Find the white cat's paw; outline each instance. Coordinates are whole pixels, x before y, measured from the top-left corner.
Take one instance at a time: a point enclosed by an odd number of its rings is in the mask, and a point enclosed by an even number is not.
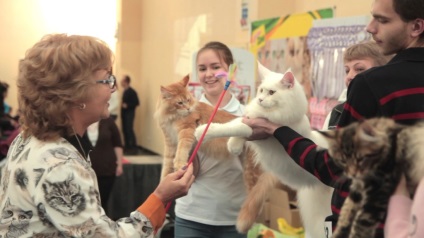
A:
[[[243,150],[244,146],[245,139],[237,137],[232,137],[228,140],[227,145],[227,149],[228,149],[230,153],[237,156],[241,154]]]
[[[211,123],[209,126],[207,131],[203,139],[205,141],[218,137],[216,135],[216,131],[219,130],[219,125],[216,123]],[[207,124],[204,124],[196,128],[195,132],[195,136],[198,141],[199,141],[206,128]]]
[[[197,140],[198,141],[199,141],[207,125],[208,124],[204,124],[199,126],[195,129],[194,135]],[[204,137],[205,141],[207,139],[205,135],[205,139]]]

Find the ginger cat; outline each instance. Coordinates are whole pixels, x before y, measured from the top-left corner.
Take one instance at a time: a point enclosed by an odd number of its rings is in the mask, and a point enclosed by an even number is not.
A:
[[[157,104],[155,116],[164,135],[165,141],[164,158],[161,176],[162,178],[171,172],[180,168],[187,164],[191,151],[195,146],[196,139],[194,136],[194,132],[197,126],[202,124],[206,124],[213,112],[214,108],[202,102],[198,102],[189,91],[187,86],[190,78],[187,76],[181,80],[166,86],[161,86],[161,97]],[[217,138],[203,143],[199,150],[205,153],[211,154],[218,158],[224,158],[235,157],[228,150],[226,145],[228,138]],[[223,110],[218,110],[214,118],[213,122],[225,123],[237,117]]]
[[[273,136],[263,140],[245,141],[252,133],[252,128],[241,122],[241,118],[236,118],[230,122],[222,124],[212,122],[204,140],[221,137],[231,137],[228,142],[228,149],[234,154],[239,154],[244,147],[245,143],[255,152],[255,161],[260,164],[266,173],[262,176],[270,176],[258,180],[264,180],[263,185],[268,183],[269,187],[257,188],[256,193],[250,192],[240,213],[238,227],[239,231],[247,228],[251,220],[249,212],[242,209],[249,209],[248,204],[256,204],[271,185],[276,183],[273,176],[277,177],[280,182],[289,186],[297,191],[298,201],[301,215],[306,232],[313,238],[325,237],[324,226],[325,217],[331,215],[330,204],[333,189],[321,183],[318,179],[296,164],[285,151],[283,146]],[[307,115],[307,100],[302,86],[295,78],[292,72],[288,71],[284,74],[272,72],[258,63],[259,74],[262,80],[256,96],[246,107],[245,115],[252,118],[263,117],[275,123],[289,126],[304,136],[320,143],[321,146],[325,146],[326,142],[318,141],[321,137],[317,138],[317,133],[312,133]],[[195,133],[197,138],[203,133],[206,125],[202,125],[197,128]]]

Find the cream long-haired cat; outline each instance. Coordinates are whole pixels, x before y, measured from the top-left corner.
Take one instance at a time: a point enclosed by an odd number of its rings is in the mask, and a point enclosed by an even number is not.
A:
[[[252,129],[240,121],[243,118],[237,118],[227,123],[211,123],[204,140],[220,137],[231,137],[228,142],[228,149],[234,154],[239,154],[243,149],[245,142],[256,154],[255,159],[267,173],[262,180],[268,180],[268,185],[273,183],[273,178],[269,173],[278,178],[278,180],[297,191],[298,203],[305,230],[311,237],[318,238],[325,237],[324,226],[325,218],[331,214],[330,204],[333,189],[321,183],[318,179],[296,164],[286,152],[283,146],[273,137],[262,140],[250,141],[245,141],[252,133]],[[311,132],[309,121],[306,115],[307,109],[307,100],[302,87],[289,70],[284,75],[270,71],[258,63],[259,74],[262,80],[255,98],[246,106],[245,115],[251,118],[263,117],[275,123],[289,126],[305,137],[312,139],[321,146],[326,146],[325,142],[321,141],[317,134]],[[247,228],[251,222],[251,215],[248,211],[251,206],[261,200],[268,191],[268,188],[262,189],[256,186],[256,193],[250,192],[240,213],[237,226],[240,231]],[[206,125],[201,125],[196,129],[195,134],[198,139],[203,132]]]

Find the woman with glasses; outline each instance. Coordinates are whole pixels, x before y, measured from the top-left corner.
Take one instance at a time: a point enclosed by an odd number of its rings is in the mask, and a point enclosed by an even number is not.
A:
[[[185,195],[194,179],[191,166],[171,174],[164,179],[146,201],[126,218],[114,222],[107,217],[101,206],[96,175],[91,166],[90,155],[91,145],[83,136],[88,126],[102,119],[109,117],[108,102],[115,89],[116,78],[109,73],[112,65],[112,53],[105,43],[95,38],[87,36],[69,36],[62,34],[46,36],[27,51],[24,59],[20,61],[18,80],[18,94],[21,112],[22,132],[16,137],[9,150],[6,164],[2,171],[0,187],[0,210],[3,214],[0,219],[0,237],[147,237],[162,225],[165,218],[164,206],[172,199]]]

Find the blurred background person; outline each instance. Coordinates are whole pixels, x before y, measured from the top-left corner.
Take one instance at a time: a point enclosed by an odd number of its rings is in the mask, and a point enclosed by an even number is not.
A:
[[[107,215],[109,216],[108,205],[109,198],[113,187],[116,176],[120,176],[123,172],[122,160],[123,156],[123,152],[122,143],[119,130],[113,118],[109,116],[109,118],[101,120],[90,125],[87,129],[85,135],[93,147],[93,149],[90,153],[90,157],[93,168],[97,176],[100,196],[101,200],[101,204]]]
[[[118,84],[115,85],[116,89],[115,93],[113,93],[109,101],[109,106],[108,108],[110,113],[110,117],[116,122],[116,120],[118,117],[120,102],[118,90]]]
[[[132,154],[137,154],[137,145],[136,138],[133,127],[135,115],[135,110],[139,103],[139,99],[136,91],[131,87],[130,88],[131,79],[129,75],[125,75],[121,81],[121,85],[123,89],[123,92],[121,108],[121,119],[125,145],[125,153]]]
[[[326,119],[322,128],[324,130],[331,129],[335,129],[339,121],[346,100],[347,94],[347,89],[350,83],[356,75],[373,67],[384,65],[391,59],[393,55],[389,56],[383,55],[377,44],[373,41],[369,41],[363,42],[348,47],[344,53],[344,64],[346,76],[345,77],[345,84],[346,88],[342,92],[338,99],[340,103],[333,108],[331,112],[327,115]]]

